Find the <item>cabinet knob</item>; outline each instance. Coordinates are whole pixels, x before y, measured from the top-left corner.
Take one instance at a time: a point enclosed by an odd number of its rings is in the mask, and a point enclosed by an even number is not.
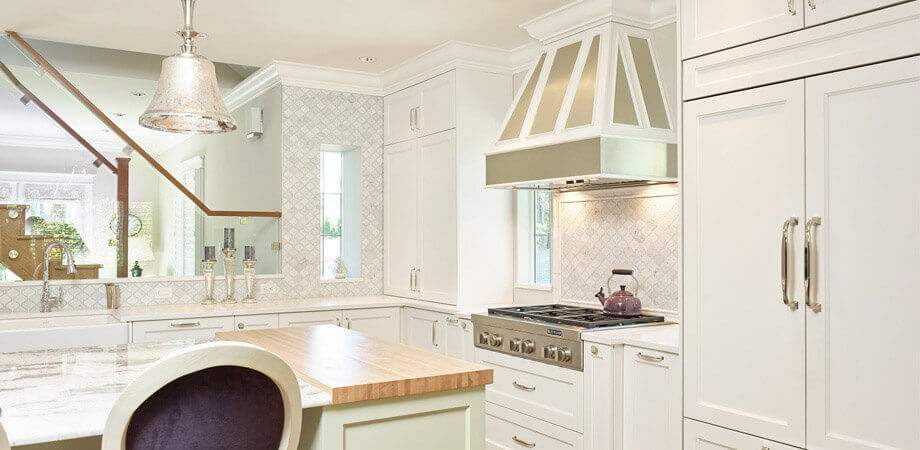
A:
[[[597,355],[599,351],[597,347],[598,346],[592,345],[590,348],[590,353],[593,355]]]
[[[241,330],[245,328],[244,323],[239,323],[237,326],[237,328]]]

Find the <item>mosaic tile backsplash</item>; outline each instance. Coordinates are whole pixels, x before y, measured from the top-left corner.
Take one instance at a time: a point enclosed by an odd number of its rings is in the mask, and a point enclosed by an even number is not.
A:
[[[375,295],[383,292],[383,101],[381,97],[289,86],[282,86],[282,267],[283,279],[261,279],[257,283],[257,297],[262,300],[332,296]],[[319,147],[323,144],[338,144],[359,147],[361,152],[362,190],[362,281],[343,283],[320,283],[320,158]],[[200,281],[122,282],[122,306],[196,303],[204,297],[204,283]],[[40,286],[0,286],[0,313],[39,311]],[[64,286],[64,310],[101,309],[106,307],[105,288],[100,284]],[[155,298],[154,293],[163,288],[172,292],[167,298]],[[223,283],[218,282],[215,289],[215,298],[222,298],[224,294]],[[245,288],[243,280],[237,280],[235,287],[238,299]]]
[[[566,300],[597,301],[593,296],[602,285],[605,293],[609,294],[606,284],[611,268],[634,269],[640,286],[637,292],[630,277],[617,277],[610,283],[615,290],[623,283],[642,301],[643,307],[677,313],[679,293],[679,205],[677,195],[660,197],[607,199],[568,203],[561,203],[560,215],[561,241],[561,298]]]

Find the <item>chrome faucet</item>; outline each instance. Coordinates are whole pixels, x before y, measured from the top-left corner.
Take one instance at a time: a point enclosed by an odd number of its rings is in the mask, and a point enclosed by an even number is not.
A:
[[[62,304],[62,288],[59,288],[58,295],[53,297],[50,293],[49,284],[49,272],[50,274],[49,262],[51,253],[54,248],[60,248],[66,255],[68,261],[67,270],[67,274],[74,274],[77,272],[71,248],[65,242],[59,241],[54,241],[48,245],[45,249],[43,260],[43,284],[41,302],[41,312],[50,312],[53,306]]]

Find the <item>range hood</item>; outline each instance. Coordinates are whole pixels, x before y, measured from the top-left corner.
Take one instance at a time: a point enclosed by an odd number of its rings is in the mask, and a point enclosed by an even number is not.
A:
[[[677,182],[677,134],[663,84],[658,54],[649,27],[662,19],[636,20],[635,7],[657,7],[653,0],[632,0],[632,4],[607,0],[580,0],[525,23],[523,27],[543,44],[538,58],[519,91],[496,139],[486,156],[486,188],[557,190],[575,190]],[[629,19],[623,12],[624,4],[630,9]]]

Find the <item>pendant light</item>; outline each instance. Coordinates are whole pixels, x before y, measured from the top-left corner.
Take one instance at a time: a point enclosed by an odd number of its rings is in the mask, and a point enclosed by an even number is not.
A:
[[[147,128],[174,133],[195,134],[207,134],[228,132],[236,129],[236,125],[221,97],[214,65],[211,61],[197,54],[194,39],[205,36],[195,31],[192,26],[193,11],[196,0],[180,0],[184,11],[185,27],[176,33],[184,40],[180,53],[164,58],[156,92],[148,108],[139,118],[139,124]]]

